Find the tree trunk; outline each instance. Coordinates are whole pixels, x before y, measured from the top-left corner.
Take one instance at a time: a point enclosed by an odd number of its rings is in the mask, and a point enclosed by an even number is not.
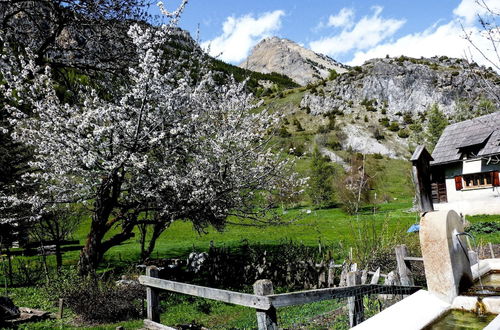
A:
[[[140,254],[141,262],[142,262],[146,259],[145,254],[146,256],[145,244],[146,246],[146,238],[148,229],[148,225],[146,224],[142,224],[137,227],[139,227],[140,235],[140,247],[141,249]]]
[[[170,222],[165,223],[163,222],[158,222],[160,223],[155,223],[153,227],[153,232],[150,241],[148,245],[148,249],[143,253],[142,259],[143,261],[148,258],[150,257],[154,250],[155,246],[157,240],[164,231],[169,227],[170,223]]]
[[[7,246],[6,250],[6,254],[8,262],[8,274],[9,284],[12,288],[13,282],[13,276],[12,261],[12,257],[10,252],[10,248]]]
[[[104,235],[102,232],[102,227],[93,217],[92,222],[91,229],[87,237],[86,243],[80,254],[79,265],[79,271],[80,275],[86,275],[93,274],[97,268],[102,258],[100,251],[101,242]]]
[[[113,211],[116,207],[121,193],[121,186],[123,182],[123,173],[117,174],[121,170],[117,169],[108,177],[103,179],[97,192],[94,204],[94,211],[92,217],[91,227],[84,247],[81,252],[79,262],[79,271],[80,275],[84,275],[93,274],[102,260],[104,252],[102,248],[102,241],[107,231],[109,231],[117,220],[111,221],[110,217]]]
[[[56,263],[57,271],[58,273],[61,269],[62,265],[62,256],[61,247],[61,243],[58,239],[55,243],[55,247]]]

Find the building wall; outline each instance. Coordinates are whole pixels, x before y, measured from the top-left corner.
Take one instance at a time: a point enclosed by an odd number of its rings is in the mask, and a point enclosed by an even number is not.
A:
[[[493,164],[486,165],[486,160],[474,160],[450,164],[445,170],[446,191],[448,198],[448,203],[435,204],[435,208],[439,210],[447,209],[451,209],[464,214],[500,214],[500,187],[496,187],[469,189],[456,190],[455,183],[455,176],[459,175],[482,172],[496,171],[500,171],[500,164],[495,165]]]
[[[496,170],[500,171],[500,164],[494,165],[492,164],[486,165],[486,160],[475,160],[473,161],[466,161],[459,163],[450,164],[445,170],[445,178],[448,199],[448,203],[436,204],[435,208],[440,210],[445,209],[452,209],[464,214],[500,214],[500,187],[494,187],[456,190],[455,181],[455,176],[466,174],[491,171]]]

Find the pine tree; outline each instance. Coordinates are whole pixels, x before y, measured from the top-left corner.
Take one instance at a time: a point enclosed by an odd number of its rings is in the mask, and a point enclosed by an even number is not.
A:
[[[330,206],[333,202],[333,195],[334,191],[333,186],[333,177],[335,173],[334,168],[327,158],[320,153],[318,146],[315,146],[312,156],[310,168],[311,172],[310,173],[308,193],[314,205],[318,207],[325,207]]]
[[[449,124],[448,120],[446,116],[439,108],[437,104],[434,104],[429,110],[428,122],[428,126],[427,131],[429,135],[428,140],[428,144],[429,150],[433,150],[446,126]]]

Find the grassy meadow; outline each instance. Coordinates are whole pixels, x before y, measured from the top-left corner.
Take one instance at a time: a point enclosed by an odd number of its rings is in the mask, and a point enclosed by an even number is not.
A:
[[[373,203],[365,206],[359,215],[348,215],[339,208],[319,209],[312,208],[306,196],[295,208],[274,210],[283,217],[279,225],[263,227],[249,226],[248,222],[227,225],[221,233],[209,227],[203,234],[195,232],[191,223],[186,221],[176,221],[163,233],[157,243],[153,258],[185,258],[191,251],[207,251],[211,242],[218,247],[227,247],[234,251],[245,243],[255,245],[278,246],[288,240],[308,246],[329,249],[337,264],[352,254],[355,261],[366,260],[368,254],[381,246],[391,250],[394,245],[404,243],[408,245],[412,254],[418,255],[418,234],[405,232],[411,225],[419,221],[418,214],[411,211],[413,190],[410,179],[410,165],[407,161],[388,159],[384,157],[369,156],[366,161],[367,171],[374,177]],[[184,324],[194,321],[207,327],[217,329],[228,328],[243,329],[256,328],[255,314],[253,309],[179,295],[165,294],[162,301],[162,323],[167,325]],[[322,328],[311,320],[320,315],[329,315],[345,306],[345,301],[327,301],[305,305],[278,309],[279,326],[288,327],[303,325],[309,328]],[[125,269],[138,262],[140,253],[139,232],[135,237],[107,252],[100,270]],[[41,287],[43,279],[39,286],[23,287],[4,289],[17,305],[56,312],[57,308]],[[80,323],[71,310],[67,310],[64,319],[46,321],[19,327],[20,329],[73,328],[114,329],[120,325],[128,329],[138,329],[143,325],[140,319],[114,324],[91,325]],[[475,235],[478,243],[500,243],[500,233],[480,226]],[[72,237],[84,245],[90,222],[87,217]],[[500,216],[477,216],[467,218],[472,223],[500,223]],[[64,253],[64,266],[75,266],[78,260],[79,250]],[[308,176],[309,158],[305,156],[297,159],[297,170],[303,175]],[[345,311],[335,321],[334,329],[347,329]],[[37,262],[39,257],[30,257],[25,262]],[[48,256],[49,265],[55,264],[54,256]]]

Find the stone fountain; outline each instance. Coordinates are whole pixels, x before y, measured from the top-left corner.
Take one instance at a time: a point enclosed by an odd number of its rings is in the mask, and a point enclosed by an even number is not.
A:
[[[500,271],[500,259],[486,259],[472,265],[469,259],[468,248],[461,217],[454,211],[433,211],[425,214],[420,220],[420,241],[428,290],[421,290],[409,296],[355,327],[353,329],[424,329],[450,311],[457,310],[495,314],[500,314],[500,295],[491,295],[484,297],[463,294],[470,288],[472,284],[490,271]],[[486,326],[487,330],[500,329],[500,315]]]

